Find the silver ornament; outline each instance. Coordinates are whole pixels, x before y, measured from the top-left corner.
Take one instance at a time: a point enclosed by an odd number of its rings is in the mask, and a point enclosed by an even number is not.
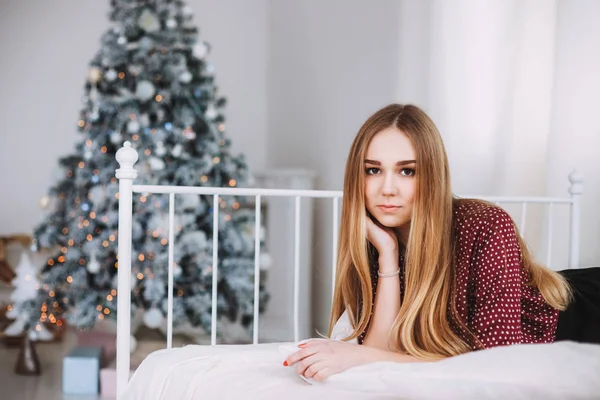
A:
[[[117,40],[117,43],[120,45],[124,45],[128,42],[127,41],[126,37],[122,36],[119,36]]]
[[[138,26],[143,30],[148,33],[155,32],[160,29],[160,22],[157,16],[153,12],[148,9],[144,9],[144,10],[140,15],[138,19]]]
[[[195,44],[192,50],[192,54],[198,59],[202,59],[206,57],[208,53],[208,46],[203,42],[202,42]]]
[[[133,134],[138,132],[140,128],[140,123],[136,120],[130,120],[127,125],[127,130],[128,132]]]
[[[118,76],[116,71],[114,69],[110,69],[106,72],[105,77],[105,79],[110,82],[114,81],[117,77]]]
[[[169,29],[173,29],[177,27],[177,22],[176,20],[171,18],[166,21],[166,25]]]
[[[188,71],[187,70],[185,71],[179,75],[179,81],[183,83],[187,83],[191,82],[192,78],[193,78],[192,74]]]
[[[123,139],[121,134],[119,132],[115,131],[113,131],[110,135],[110,139],[113,144],[121,145]]]
[[[152,99],[155,93],[155,87],[150,81],[144,80],[139,82],[138,81],[136,88],[136,95],[140,100],[145,101]]]

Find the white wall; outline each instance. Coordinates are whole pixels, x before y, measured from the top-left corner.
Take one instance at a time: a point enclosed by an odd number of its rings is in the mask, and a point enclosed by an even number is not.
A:
[[[550,194],[559,194],[564,192],[565,186],[555,182],[563,182],[573,168],[577,168],[584,176],[584,193],[582,197],[582,211],[583,217],[581,235],[581,262],[583,266],[600,266],[600,212],[598,208],[600,201],[600,127],[598,94],[600,90],[600,25],[598,21],[600,14],[600,2],[593,0],[559,1],[558,11],[555,78],[552,96],[552,124],[549,137],[546,167],[546,178]],[[565,247],[558,238],[554,245]]]
[[[77,139],[76,126],[88,63],[99,48],[101,35],[109,26],[107,14],[109,1],[57,1],[29,0],[0,2],[0,87],[0,184],[4,191],[0,209],[0,233],[31,232],[41,215],[38,203],[53,180],[53,172],[59,158],[71,152]],[[227,133],[231,139],[234,153],[245,152],[251,170],[265,168],[266,137],[266,64],[267,0],[227,0],[189,0],[188,4],[195,10],[195,22],[200,28],[200,37],[212,44],[213,50],[208,59],[214,64],[220,93],[228,98],[227,117]]]
[[[318,171],[317,186],[323,189],[342,189],[345,162],[351,141],[366,118],[378,108],[394,100],[397,64],[396,53],[398,39],[396,34],[398,2],[378,0],[376,8],[373,3],[360,0],[295,1],[271,0],[270,6],[268,106],[269,116],[268,166],[274,167],[299,167]],[[316,329],[326,334],[331,296],[331,204],[321,201],[316,204],[313,268],[313,312]]]

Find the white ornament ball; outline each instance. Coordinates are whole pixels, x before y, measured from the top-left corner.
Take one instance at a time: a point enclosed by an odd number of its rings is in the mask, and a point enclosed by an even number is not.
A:
[[[205,43],[201,42],[195,45],[192,50],[193,55],[198,59],[202,59],[206,57],[208,53],[208,47]]]
[[[146,8],[140,15],[138,19],[138,24],[141,29],[149,33],[158,31],[160,28],[160,22],[157,16],[153,12]]]
[[[140,127],[140,123],[136,120],[130,120],[127,125],[127,129],[129,133],[136,133],[139,131]]]
[[[138,83],[136,87],[136,95],[140,100],[145,101],[152,99],[155,93],[155,87],[151,82],[145,80],[138,82]]]
[[[128,42],[127,41],[126,37],[122,36],[121,36],[117,39],[117,43],[120,45],[124,45]]]
[[[150,124],[150,120],[148,114],[141,114],[138,119],[141,126],[148,127]]]
[[[192,78],[193,78],[192,74],[188,71],[187,70],[185,71],[179,75],[179,81],[183,83],[187,83],[191,82]]]
[[[131,335],[130,338],[130,353],[133,354],[137,348],[137,338],[136,340],[135,336]]]
[[[191,7],[187,5],[182,8],[182,14],[185,16],[191,16],[193,13],[193,11]]]
[[[180,144],[176,144],[178,145],[174,146],[171,152],[172,155],[176,157],[178,157],[182,154],[182,150],[183,150],[181,145]]]
[[[41,198],[40,197],[39,204],[40,208],[43,209],[47,209],[50,203],[50,197],[46,195]]]
[[[214,106],[210,105],[209,105],[205,113],[205,116],[209,119],[213,119],[217,117],[218,116],[218,112]]]
[[[118,76],[117,72],[113,69],[109,69],[106,73],[105,75],[105,79],[110,82],[114,81],[117,77]]]
[[[100,270],[100,264],[96,259],[95,255],[92,255],[92,257],[90,261],[87,266],[88,271],[93,274],[95,274],[99,272]]]
[[[123,139],[121,134],[118,132],[115,131],[110,134],[110,139],[113,144],[119,145],[121,144]]]
[[[166,21],[166,24],[167,28],[172,29],[176,28],[177,26],[177,22],[176,20],[171,18]]]
[[[173,270],[173,275],[174,277],[178,277],[181,276],[182,272],[182,270],[181,266],[178,265],[177,264]]]
[[[151,308],[144,313],[143,319],[146,326],[152,329],[159,328],[162,324],[164,318],[162,312],[156,308]]]
[[[164,170],[165,166],[165,162],[161,159],[156,157],[151,157],[148,159],[148,163],[151,169],[157,171]]]
[[[95,67],[91,67],[89,71],[89,80],[90,82],[95,84],[95,83],[99,82],[102,76],[102,72],[100,68]]]
[[[162,142],[158,142],[156,145],[156,147],[154,152],[157,156],[161,157],[165,155],[166,151],[166,150]]]

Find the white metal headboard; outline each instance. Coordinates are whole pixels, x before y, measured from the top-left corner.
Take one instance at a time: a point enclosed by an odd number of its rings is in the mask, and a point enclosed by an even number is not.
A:
[[[132,203],[133,193],[169,194],[168,286],[167,349],[172,347],[173,321],[173,288],[174,232],[174,204],[175,194],[213,195],[213,252],[211,345],[216,344],[217,310],[218,246],[219,195],[254,196],[256,200],[255,211],[255,263],[253,343],[258,343],[259,319],[260,239],[261,213],[262,196],[287,197],[295,197],[294,285],[294,340],[298,341],[299,268],[300,248],[300,198],[322,198],[331,199],[333,208],[332,229],[332,294],[335,281],[338,236],[339,200],[342,196],[342,191],[241,188],[132,185],[137,176],[137,172],[133,167],[138,159],[138,154],[131,146],[131,142],[125,142],[123,147],[117,151],[116,157],[120,167],[115,173],[119,181],[118,247],[118,267],[117,360],[116,368],[117,376],[117,399],[121,398],[129,380],[130,354],[131,261],[132,243]],[[579,261],[580,198],[583,188],[583,178],[574,171],[569,177],[571,184],[569,188],[570,197],[559,198],[541,197],[464,196],[466,198],[477,198],[496,203],[521,203],[521,218],[518,226],[521,232],[525,232],[525,225],[528,203],[545,203],[552,211],[553,204],[570,204],[570,229],[569,268],[578,268]],[[550,241],[552,237],[552,217],[551,211],[548,224],[548,261],[550,257]]]

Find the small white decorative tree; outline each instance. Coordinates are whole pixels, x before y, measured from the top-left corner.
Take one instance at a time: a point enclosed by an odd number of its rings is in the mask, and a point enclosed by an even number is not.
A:
[[[25,308],[18,306],[30,300],[34,299],[38,296],[39,282],[37,275],[37,271],[26,251],[22,253],[18,266],[16,269],[16,276],[12,282],[15,288],[10,297],[12,304],[11,308],[7,313],[7,317],[16,320],[3,332],[8,336],[20,336],[26,330],[28,321],[30,320],[30,316]],[[53,338],[51,333],[46,329],[42,323],[38,323],[35,327],[31,328],[29,333],[30,339],[35,340],[47,341]]]

